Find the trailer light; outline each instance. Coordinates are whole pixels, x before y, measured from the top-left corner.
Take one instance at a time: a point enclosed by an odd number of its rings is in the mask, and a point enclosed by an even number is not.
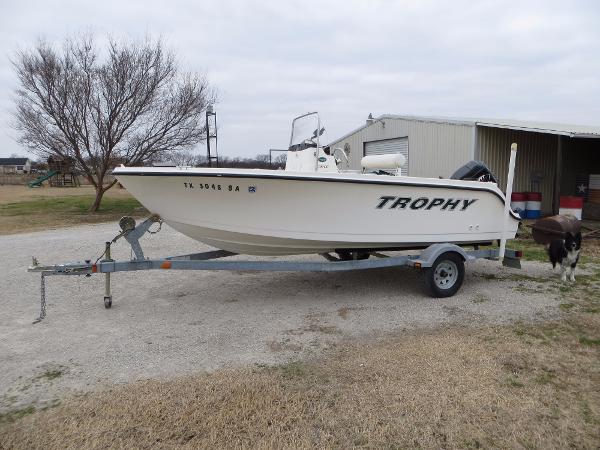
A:
[[[522,250],[519,250],[515,251],[515,257],[517,258],[521,258],[523,256],[523,252]]]
[[[421,263],[419,262],[415,262],[414,265],[414,267],[420,269],[421,267]]]
[[[163,269],[170,269],[172,267],[172,263],[169,261],[165,261],[161,263],[160,268]]]
[[[97,266],[98,265],[94,264],[92,266],[92,273],[97,273],[98,271]]]

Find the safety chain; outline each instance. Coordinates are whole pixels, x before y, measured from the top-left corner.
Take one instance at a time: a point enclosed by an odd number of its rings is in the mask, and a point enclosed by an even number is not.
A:
[[[34,320],[32,324],[40,323],[46,316],[46,303],[45,280],[45,275],[46,275],[43,271],[41,274],[40,299],[40,313],[39,317]],[[158,227],[156,231],[152,231],[148,229],[146,232],[149,234],[155,234],[161,231],[163,221],[156,216],[158,220],[156,220]],[[114,243],[120,238],[132,230],[130,229],[125,229],[114,238],[110,243],[110,244]],[[99,260],[106,255],[107,250],[110,248],[109,244],[105,249],[103,253],[99,256],[95,263],[98,263]],[[36,263],[34,261],[34,266]]]
[[[46,306],[45,283],[45,275],[42,271],[41,277],[41,281],[40,294],[41,292],[40,301],[40,314],[38,318],[33,321],[33,325],[40,322],[45,318],[46,314]]]

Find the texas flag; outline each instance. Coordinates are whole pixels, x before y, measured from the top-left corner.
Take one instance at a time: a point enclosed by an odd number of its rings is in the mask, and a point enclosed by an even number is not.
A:
[[[575,195],[579,197],[583,197],[584,199],[588,199],[589,187],[589,175],[577,175],[575,183]]]

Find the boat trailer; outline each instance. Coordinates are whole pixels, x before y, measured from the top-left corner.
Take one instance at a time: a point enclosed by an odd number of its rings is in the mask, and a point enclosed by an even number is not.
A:
[[[218,250],[155,259],[146,257],[139,241],[146,233],[154,234],[159,231],[163,221],[155,214],[137,225],[132,217],[123,217],[119,222],[121,232],[111,241],[105,243],[105,249],[101,256],[94,262],[90,260],[53,265],[40,265],[35,257],[28,271],[41,274],[40,302],[41,306],[40,315],[33,323],[39,323],[46,315],[46,306],[45,277],[57,275],[73,275],[90,277],[94,274],[105,274],[104,306],[108,309],[112,306],[111,273],[149,270],[218,270],[241,271],[334,272],[402,266],[407,266],[424,270],[425,283],[431,295],[438,298],[453,296],[462,284],[464,276],[464,263],[480,259],[499,260],[499,249],[491,248],[467,250],[455,244],[445,243],[432,244],[417,254],[390,256],[377,252],[364,252],[355,251],[345,253],[343,258],[327,253],[322,254],[326,261],[263,261],[221,260],[237,254],[228,251]],[[111,259],[111,245],[122,237],[131,245],[132,259],[127,261],[119,261]],[[521,251],[506,249],[502,264],[511,267],[520,268]],[[155,223],[159,225],[156,231],[150,229]]]

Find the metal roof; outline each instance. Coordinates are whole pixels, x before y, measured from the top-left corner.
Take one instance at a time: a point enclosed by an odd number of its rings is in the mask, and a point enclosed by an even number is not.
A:
[[[548,134],[562,135],[577,138],[600,138],[600,126],[591,126],[530,121],[510,119],[468,118],[461,118],[405,115],[383,114],[362,126],[331,142],[330,145],[338,142],[380,121],[388,119],[396,119],[457,125],[476,126],[524,131]]]
[[[548,134],[563,135],[575,138],[600,138],[600,126],[591,126],[568,124],[562,124],[547,122],[538,122],[518,120],[484,119],[477,120],[477,125],[486,127],[499,128],[527,131]]]
[[[0,158],[0,166],[17,166],[26,165],[28,158]]]

